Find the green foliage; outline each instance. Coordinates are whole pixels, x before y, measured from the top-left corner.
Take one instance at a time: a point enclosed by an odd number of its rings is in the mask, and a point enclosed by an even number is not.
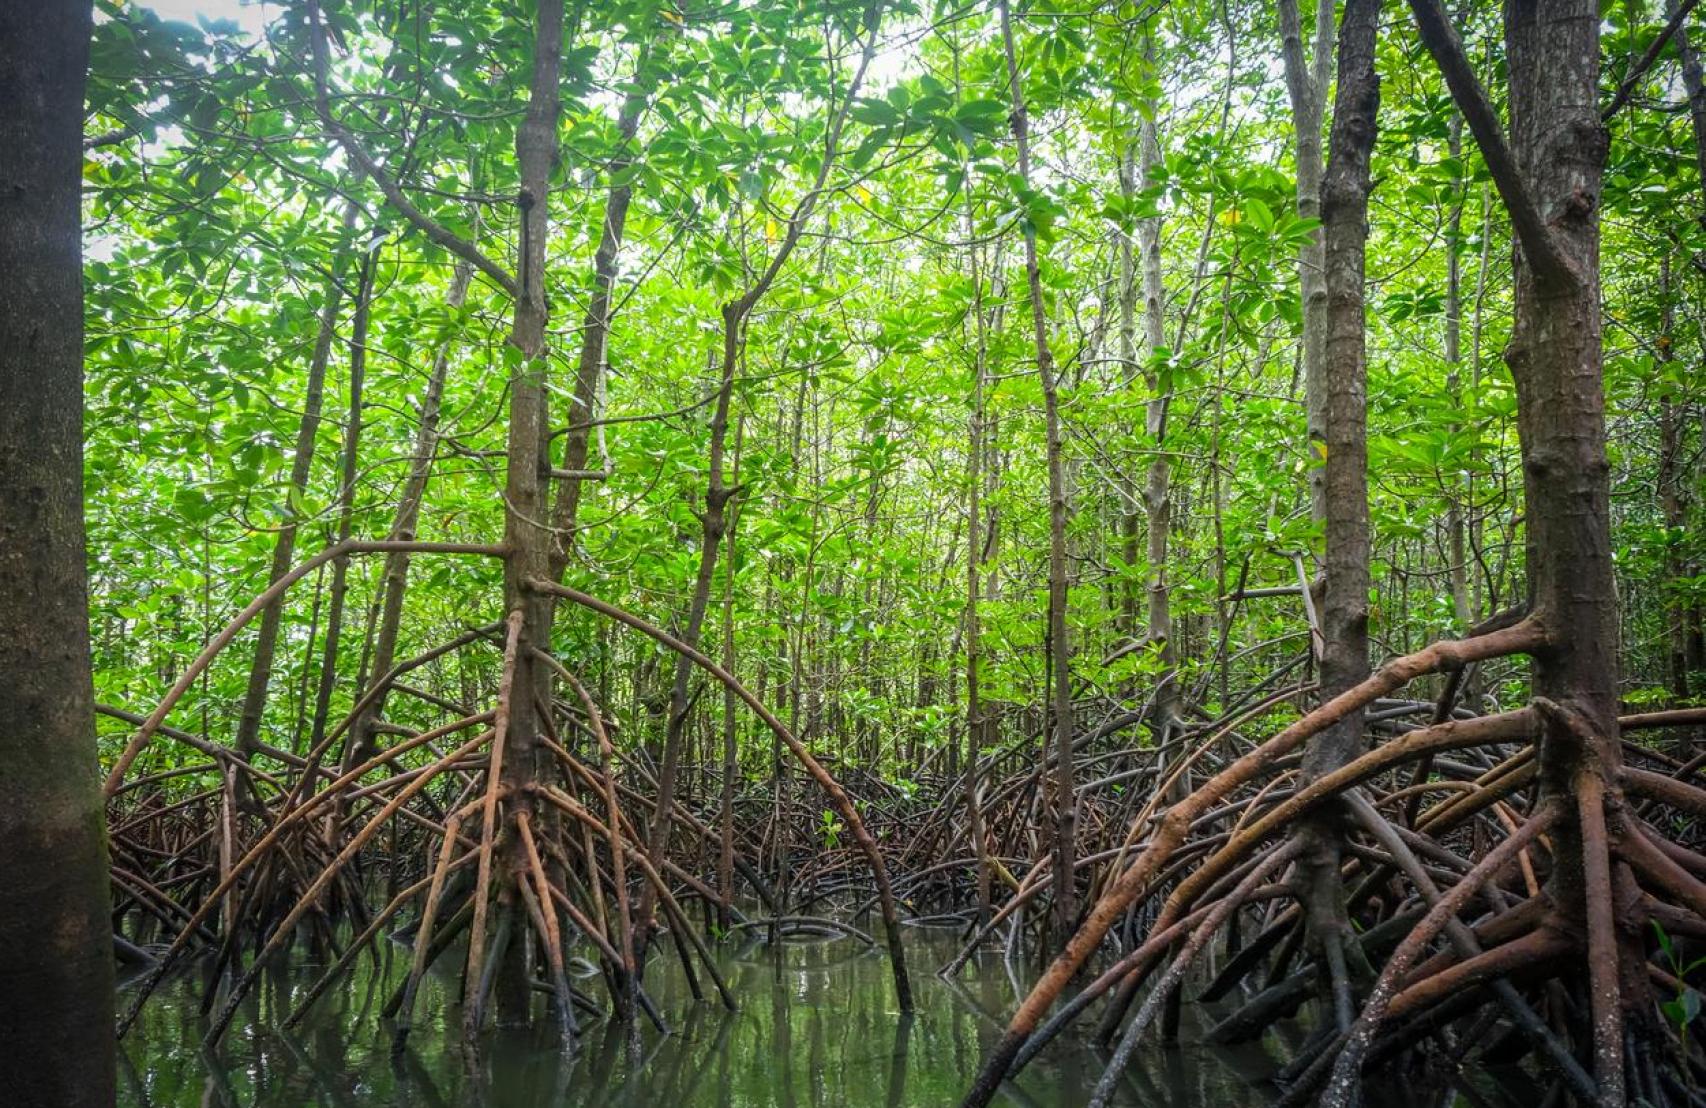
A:
[[[1122,600],[1155,570],[1121,538],[1151,462],[1161,456],[1174,480],[1168,580],[1182,680],[1216,700],[1215,660],[1224,617],[1236,676],[1255,681],[1299,654],[1297,598],[1222,601],[1236,587],[1286,586],[1321,539],[1309,521],[1296,255],[1320,224],[1296,215],[1289,115],[1264,5],[1066,6],[1041,1],[1016,11],[1020,70],[1038,161],[1029,188],[1016,175],[998,30],[986,10],[890,4],[877,63],[847,112],[835,166],[796,250],[745,327],[733,408],[741,438],[731,589],[736,670],[815,745],[903,784],[962,740],[969,402],[981,326],[987,373],[983,410],[982,694],[1009,739],[1026,735],[1045,686],[1046,468],[1019,232],[1043,242],[1044,312],[1059,363],[1070,484],[1074,679],[1098,695],[1141,698],[1165,669],[1155,648],[1100,662],[1134,637]],[[508,297],[480,275],[461,309],[446,305],[455,262],[358,174],[316,114],[301,8],[274,8],[267,36],[164,21],[144,7],[100,0],[87,132],[124,134],[87,151],[88,500],[98,698],[143,710],[262,586],[279,525],[300,520],[299,555],[330,541],[339,489],[355,259],[379,243],[354,520],[358,535],[381,538],[390,528],[434,358],[449,359],[440,441],[418,532],[423,539],[488,543],[501,533]],[[865,4],[582,4],[565,48],[547,271],[552,428],[567,426],[594,258],[612,184],[632,188],[593,452],[608,479],[587,483],[567,581],[669,625],[693,589],[722,304],[761,274],[817,177],[849,78]],[[1375,641],[1393,651],[1458,626],[1450,594],[1454,570],[1480,618],[1525,594],[1514,386],[1498,355],[1509,336],[1509,233],[1472,140],[1452,149],[1452,106],[1436,75],[1389,35],[1369,266],[1371,512],[1376,544]],[[1681,525],[1657,501],[1661,404],[1681,413],[1685,457],[1699,452],[1702,275],[1689,261],[1706,249],[1685,115],[1651,109],[1670,79],[1658,71],[1647,96],[1617,118],[1604,198],[1607,368],[1630,693],[1667,688],[1667,614],[1706,602],[1698,466],[1685,474]],[[514,150],[532,46],[515,4],[482,1],[434,7],[424,29],[395,27],[396,5],[331,3],[333,108],[424,215],[507,266],[515,255]],[[656,738],[657,649],[565,612],[555,646],[600,684],[624,745]],[[498,617],[501,576],[490,564],[425,557],[413,563],[401,655]],[[278,746],[300,743],[324,581],[291,592],[266,734]],[[1134,365],[1120,353],[1120,247],[1149,220],[1160,220],[1165,341],[1151,349],[1139,320]],[[344,284],[313,471],[300,498],[285,492],[318,324],[332,281]],[[178,716],[221,740],[233,731],[250,655],[245,634],[192,691]],[[432,664],[422,683],[459,703],[490,694],[493,651]],[[1152,187],[1121,189],[1120,170],[1144,118],[1157,124],[1163,159]],[[1610,6],[1607,54],[1638,53],[1656,30],[1652,5]],[[360,642],[380,568],[352,564],[353,636]],[[767,775],[770,739],[739,721],[744,772]],[[632,142],[616,125],[622,100],[637,89],[646,103]],[[401,697],[386,709],[404,726],[433,719],[431,705]],[[1144,423],[1153,396],[1170,404],[1161,455]],[[336,706],[349,706],[360,647],[348,650]],[[1448,519],[1464,519],[1464,562],[1455,563]],[[1463,272],[1455,306],[1445,291],[1449,257]],[[1444,332],[1455,323],[1462,352],[1447,364]],[[1477,6],[1470,45],[1493,29]],[[162,743],[151,759],[191,757]]]

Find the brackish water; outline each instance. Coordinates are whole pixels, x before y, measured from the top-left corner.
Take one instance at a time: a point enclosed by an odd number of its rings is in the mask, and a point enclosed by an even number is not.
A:
[[[957,982],[942,982],[933,971],[953,954],[952,937],[921,931],[908,947],[918,1010],[910,1020],[898,1019],[886,958],[853,940],[786,943],[778,947],[725,944],[718,957],[741,1010],[730,1014],[713,999],[695,1004],[674,957],[654,959],[646,984],[673,1031],[662,1037],[647,1026],[636,1052],[622,1031],[583,1015],[579,1050],[565,1057],[544,1018],[537,1032],[491,1031],[473,1061],[458,1044],[459,1018],[443,974],[424,985],[408,1048],[395,1055],[378,1011],[408,967],[408,948],[383,942],[375,959],[363,959],[348,986],[323,997],[302,1025],[289,1033],[277,1030],[321,968],[300,962],[267,976],[237,1017],[217,1053],[203,1051],[198,979],[193,973],[161,987],[121,1045],[120,1104],[124,1108],[383,1108],[540,1108],[597,1104],[641,1108],[890,1108],[955,1105],[1017,1000],[1016,984],[996,954],[970,964]],[[1286,1046],[1276,1041],[1230,1051],[1201,1045],[1188,1025],[1181,1046],[1147,1045],[1129,1069],[1120,1104],[1158,1108],[1252,1108],[1272,1100],[1262,1081]],[[1048,1108],[1083,1105],[1102,1070],[1104,1056],[1079,1040],[1062,1040],[1037,1059],[1005,1094],[1005,1105]],[[603,1000],[602,984],[595,977],[581,987]]]

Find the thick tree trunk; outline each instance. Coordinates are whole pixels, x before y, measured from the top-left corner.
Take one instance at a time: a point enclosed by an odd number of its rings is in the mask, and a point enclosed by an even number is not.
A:
[[[1599,195],[1608,138],[1598,116],[1599,24],[1593,0],[1512,0],[1506,14],[1515,161],[1559,257],[1543,267],[1525,241],[1517,249],[1515,317],[1507,359],[1517,386],[1527,522],[1527,558],[1531,603],[1555,631],[1551,643],[1535,657],[1534,692],[1581,711],[1601,740],[1589,750],[1567,735],[1552,735],[1540,752],[1543,791],[1568,796],[1585,767],[1598,774],[1614,773],[1620,758],[1617,743],[1618,616],[1609,529],[1609,466],[1606,452],[1599,293]],[[1581,872],[1577,858],[1560,858],[1558,876]]]
[[[75,1108],[111,1105],[115,1097],[114,968],[105,839],[92,706],[83,503],[83,301],[81,263],[82,120],[91,20],[87,4],[15,4],[0,6],[0,157],[0,335],[0,857],[5,886],[0,903],[0,1083],[7,1103]]]
[[[1607,825],[1619,812],[1617,775],[1621,766],[1618,720],[1618,609],[1612,559],[1602,362],[1599,268],[1599,197],[1608,141],[1599,103],[1599,6],[1592,0],[1507,0],[1505,21],[1511,115],[1509,147],[1437,0],[1411,0],[1425,42],[1439,61],[1511,215],[1516,240],[1514,322],[1506,357],[1516,386],[1526,509],[1526,557],[1530,606],[1549,634],[1533,655],[1532,689],[1547,722],[1537,753],[1541,805],[1558,805],[1570,814],[1551,835],[1554,863],[1545,892],[1562,919],[1587,921],[1586,972],[1574,980],[1585,987],[1592,1011],[1595,1074],[1605,1105],[1623,1103],[1624,1028],[1633,1022],[1636,1044],[1647,1042],[1638,1022],[1650,1018],[1641,921],[1633,911],[1616,918]]]
[[[1073,722],[1067,609],[1069,601],[1066,548],[1066,528],[1069,509],[1054,360],[1049,341],[1047,313],[1041,281],[1036,231],[1026,222],[1024,232],[1027,280],[1038,372],[1044,400],[1049,502],[1048,667],[1051,687],[1053,767],[1053,804],[1056,820],[1052,862],[1053,930],[1056,945],[1063,946],[1076,929],[1075,851],[1077,814],[1073,778]],[[1015,142],[1020,181],[1030,187],[1031,176],[1028,119],[1019,73],[1009,3],[1000,0],[999,9],[1011,103],[1010,120]]]
[[[1380,92],[1374,54],[1381,0],[1349,0],[1339,36],[1339,76],[1328,163],[1321,194],[1327,297],[1325,387],[1325,584],[1321,617],[1323,634],[1321,697],[1329,701],[1368,677],[1368,606],[1370,549],[1366,463],[1366,348],[1364,287],[1371,157],[1375,142]],[[1354,934],[1346,914],[1341,875],[1342,814],[1332,807],[1302,823],[1299,832],[1308,846],[1299,861],[1307,923],[1331,983],[1335,1014],[1343,1031],[1355,1020],[1355,1007],[1345,952],[1354,948]],[[1313,738],[1304,756],[1303,777],[1313,782],[1346,764],[1363,748],[1363,712],[1356,709]]]

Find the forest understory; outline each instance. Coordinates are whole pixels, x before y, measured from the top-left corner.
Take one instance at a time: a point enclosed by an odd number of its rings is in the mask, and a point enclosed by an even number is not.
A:
[[[1706,106],[1697,0],[1380,0],[1087,4],[878,0],[210,4],[195,26],[120,0],[0,14],[0,101],[35,105],[0,132],[41,164],[1,170],[0,271],[46,275],[0,296],[0,554],[0,770],[0,855],[17,891],[0,905],[0,1020],[25,1104],[112,1104],[112,1052],[163,985],[197,982],[205,1047],[218,1052],[266,973],[306,951],[323,967],[278,1028],[293,1029],[396,941],[409,969],[372,1017],[400,1053],[420,1034],[428,975],[455,984],[462,1047],[476,1055],[494,1026],[547,1026],[567,1055],[617,1026],[633,1045],[673,1033],[648,987],[670,962],[699,1004],[740,1008],[717,954],[730,943],[828,937],[881,951],[904,1019],[921,981],[997,955],[1025,987],[959,1101],[981,1107],[1063,1035],[1102,1047],[1092,1105],[1113,1104],[1138,1050],[1177,1041],[1187,1008],[1218,1045],[1305,1028],[1269,1090],[1275,1104],[1367,1105],[1371,1082],[1427,1071],[1475,1105],[1474,1069],[1520,1067],[1543,1105],[1706,1105],[1706,439]],[[958,937],[946,964],[918,964],[917,928]]]

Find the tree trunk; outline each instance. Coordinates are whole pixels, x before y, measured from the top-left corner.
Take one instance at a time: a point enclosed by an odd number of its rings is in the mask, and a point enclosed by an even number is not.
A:
[[[1155,696],[1156,724],[1154,728],[1157,745],[1164,745],[1183,720],[1183,705],[1176,674],[1178,652],[1173,633],[1167,567],[1171,509],[1171,464],[1166,454],[1167,421],[1172,393],[1153,371],[1145,373],[1149,396],[1145,411],[1145,427],[1153,454],[1148,470],[1144,498],[1147,535],[1147,641],[1157,652],[1163,671]],[[1158,215],[1143,221],[1139,228],[1146,345],[1144,364],[1166,345],[1161,245],[1162,218]],[[1152,102],[1139,127],[1139,184],[1144,191],[1155,187],[1163,160],[1156,118],[1160,105]],[[1189,774],[1181,774],[1178,785],[1181,795],[1189,790]],[[1148,42],[1148,61],[1154,65],[1153,39]]]
[[[733,689],[725,685],[722,718],[722,766],[719,817],[718,891],[722,899],[718,906],[718,923],[725,933],[731,925],[730,907],[734,894],[734,802],[739,765],[737,720],[738,699]],[[728,557],[725,562],[722,607],[722,666],[730,673],[736,673],[736,654],[734,612],[736,554],[734,523],[731,519]],[[733,477],[738,485],[744,424],[737,421]]]
[[[730,408],[735,377],[743,352],[748,317],[770,288],[795,249],[823,191],[838,154],[841,132],[875,50],[881,4],[875,0],[866,7],[864,22],[866,38],[857,68],[842,102],[833,110],[814,182],[788,219],[787,229],[761,274],[742,295],[724,304],[719,384],[711,421],[707,487],[701,521],[700,558],[686,619],[678,636],[690,649],[698,647],[715,573],[719,549],[726,532],[729,502],[740,489],[725,482],[724,465]],[[675,657],[663,755],[658,776],[658,799],[647,848],[654,866],[660,863],[667,844],[682,735],[689,706],[689,679],[694,663],[683,653]],[[636,955],[641,969],[657,902],[657,891],[649,883],[642,891],[636,922]]]
[[[1298,0],[1278,0],[1284,71],[1295,124],[1296,208],[1299,219],[1320,219],[1324,168],[1322,138],[1326,95],[1333,78],[1333,45],[1334,0],[1318,0],[1311,53],[1305,56]],[[1326,480],[1323,463],[1326,437],[1328,310],[1324,229],[1316,229],[1299,247],[1298,267],[1302,306],[1302,356],[1305,383],[1307,456],[1312,520],[1324,528],[1326,513]]]
[[[558,152],[559,78],[564,32],[564,0],[540,0],[536,17],[529,104],[514,141],[520,181],[517,200],[520,217],[519,270],[510,341],[522,356],[512,379],[505,490],[505,606],[508,613],[522,612],[522,629],[514,659],[512,711],[503,735],[501,782],[510,788],[508,826],[520,812],[536,806],[528,788],[544,776],[536,705],[550,704],[550,671],[532,651],[549,652],[553,609],[552,598],[528,588],[528,581],[549,579],[553,536],[544,526],[549,463],[545,331],[548,315],[544,285],[550,175]],[[524,1022],[530,1003],[529,969],[524,958],[525,942],[509,943],[497,979],[499,1019],[508,1023]],[[505,831],[500,904],[513,907],[516,887],[528,870],[519,836]],[[485,902],[476,902],[466,988],[478,988]],[[480,1006],[470,1004],[465,1011],[477,1020]],[[465,1020],[465,1031],[479,1028]]]
[[[419,518],[437,450],[443,393],[450,362],[451,343],[446,339],[437,349],[422,404],[410,468],[388,538],[402,542],[416,539]],[[363,693],[370,691],[372,682],[383,681],[394,663],[411,556],[403,551],[387,555],[382,576],[383,590],[370,670],[371,678]],[[366,760],[374,751],[371,724],[383,714],[385,696],[382,692],[351,728],[351,741],[346,745],[345,770]],[[473,269],[465,260],[456,266],[445,302],[453,313],[464,305]]]
[[[4,858],[5,888],[0,903],[0,1083],[9,1103],[96,1108],[115,1098],[114,967],[105,841],[92,704],[83,505],[83,302],[81,256],[82,120],[91,20],[87,4],[4,4],[0,12],[0,144],[0,269],[8,277],[0,293],[0,858]]]
[[[344,243],[334,256],[307,378],[303,412],[294,446],[290,476],[285,490],[284,523],[277,533],[268,578],[269,589],[292,569],[299,522],[311,473],[322,410],[324,380],[342,300],[342,272],[347,255],[347,238],[354,225],[357,208],[351,203],[344,212]],[[259,738],[284,610],[284,598],[282,594],[261,612],[249,676],[240,713],[235,746],[245,761],[254,754]],[[239,797],[249,796],[245,789]]]
[[[349,354],[348,406],[341,458],[342,467],[338,500],[337,542],[348,541],[352,536],[355,490],[358,472],[367,343],[374,275],[378,259],[377,246],[363,255],[355,298]],[[333,560],[322,657],[311,732],[312,742],[317,743],[324,732],[336,683],[348,579],[348,556]]]
[[[1674,41],[1679,57],[1684,90],[1687,95],[1692,133],[1695,141],[1695,158],[1703,189],[1706,189],[1706,77],[1703,77],[1701,61],[1694,45],[1688,34],[1685,20],[1674,32]],[[1667,15],[1675,16],[1678,0],[1667,0],[1666,7]],[[1699,217],[1706,221],[1706,210]]]
[[[1329,701],[1368,676],[1369,530],[1366,461],[1366,346],[1364,288],[1371,156],[1375,144],[1380,91],[1374,56],[1381,0],[1349,0],[1339,36],[1339,77],[1331,135],[1330,160],[1322,184],[1321,202],[1327,296],[1324,433],[1325,583],[1321,616],[1323,632],[1321,698]],[[1335,1015],[1343,1031],[1355,1020],[1355,1004],[1345,957],[1356,937],[1347,917],[1341,877],[1342,815],[1332,807],[1299,825],[1307,847],[1299,862],[1308,929],[1330,979]],[[1304,756],[1303,778],[1313,782],[1346,764],[1363,748],[1363,712],[1357,709],[1313,738]]]
[[[1541,805],[1560,805],[1570,814],[1551,835],[1554,864],[1545,892],[1562,919],[1586,921],[1585,982],[1592,1010],[1595,1073],[1604,1105],[1623,1103],[1624,1027],[1633,1023],[1637,1045],[1650,1009],[1639,920],[1627,912],[1619,925],[1612,900],[1607,817],[1619,815],[1617,775],[1621,766],[1618,720],[1618,609],[1612,559],[1601,343],[1598,200],[1608,141],[1598,102],[1600,11],[1592,0],[1507,0],[1505,18],[1511,117],[1509,148],[1437,0],[1411,0],[1426,43],[1441,65],[1505,202],[1515,235],[1513,330],[1505,355],[1516,386],[1526,511],[1526,556],[1530,607],[1549,634],[1533,655],[1532,691],[1547,720],[1537,753]]]
[[[981,926],[992,910],[990,873],[979,792],[979,763],[986,736],[980,677],[983,646],[980,613],[980,586],[985,538],[982,524],[985,435],[985,386],[987,373],[988,339],[982,272],[978,265],[977,246],[968,251],[973,283],[971,313],[974,330],[971,412],[968,427],[967,460],[967,492],[966,599],[963,631],[966,698],[964,778],[967,835],[975,863],[977,924]],[[968,190],[965,200],[965,229],[968,241],[975,239],[972,199]]]
[[[1665,571],[1668,584],[1688,575],[1681,553],[1687,540],[1685,483],[1683,459],[1683,414],[1686,409],[1676,401],[1680,385],[1674,379],[1674,304],[1669,256],[1661,261],[1662,324],[1658,344],[1661,358],[1660,401],[1660,433],[1657,484],[1660,513],[1664,525]],[[1683,596],[1666,596],[1663,601],[1671,694],[1676,706],[1682,706],[1689,697],[1690,682],[1687,636],[1688,603]]]
[[[617,124],[621,152],[610,162],[610,186],[594,260],[593,287],[582,325],[582,342],[577,361],[574,401],[566,430],[562,469],[571,474],[586,473],[612,314],[618,255],[622,246],[633,190],[627,171],[631,166],[631,146],[651,90],[644,82],[650,48],[642,50],[636,66],[635,84],[622,103]],[[569,559],[586,479],[566,476],[553,504],[552,524],[558,533],[552,557],[553,579],[559,579]]]
[[[1027,220],[1024,225],[1027,278],[1038,372],[1044,400],[1049,499],[1048,669],[1052,691],[1053,803],[1056,819],[1052,864],[1053,926],[1056,945],[1064,945],[1075,929],[1077,920],[1075,878],[1076,800],[1073,784],[1073,724],[1070,663],[1071,653],[1067,620],[1069,598],[1066,549],[1068,502],[1054,362],[1049,342],[1046,307],[1042,288],[1036,230]],[[1015,141],[1020,181],[1029,189],[1031,180],[1028,118],[1019,74],[1009,3],[1000,0],[999,8],[1011,104],[1010,122]]]

